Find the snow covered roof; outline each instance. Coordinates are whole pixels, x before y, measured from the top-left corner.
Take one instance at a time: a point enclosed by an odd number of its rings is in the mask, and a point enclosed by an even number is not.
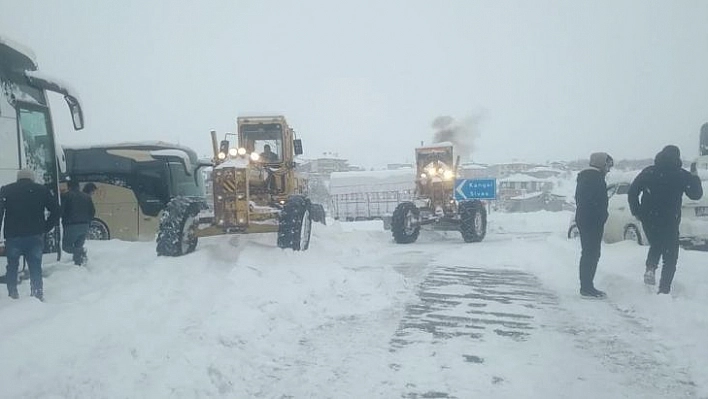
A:
[[[533,198],[542,196],[543,194],[543,192],[534,192],[530,193],[523,194],[509,198],[512,200],[521,200]]]
[[[0,64],[9,64],[23,70],[37,70],[37,64],[35,55],[32,50],[6,37],[0,36]]]
[[[461,166],[462,169],[470,170],[472,169],[481,170],[488,169],[488,165],[479,164],[475,163],[463,163]]]
[[[39,82],[32,82],[33,79],[42,81],[47,84],[44,88],[73,97],[81,104],[81,100],[77,91],[72,88],[69,84],[55,77],[39,71],[33,70],[25,70],[25,75],[34,85],[38,85]]]
[[[72,150],[99,149],[117,149],[121,148],[128,149],[143,149],[151,151],[151,152],[163,150],[176,150],[184,153],[180,157],[184,156],[185,152],[187,154],[191,163],[197,163],[197,156],[195,151],[188,147],[163,141],[143,141],[139,142],[121,142],[113,143],[93,144],[81,146],[63,146],[64,149]],[[167,154],[163,152],[162,156],[167,156]]]
[[[539,178],[524,174],[516,173],[503,178],[498,179],[498,181],[502,182],[547,182],[551,180],[545,178]]]
[[[526,171],[530,173],[541,172],[551,172],[559,174],[564,172],[562,170],[546,166],[536,166]]]
[[[371,192],[390,191],[412,189],[415,187],[415,170],[411,168],[406,169],[367,171],[333,172],[330,176],[330,194],[344,194],[364,192]]]

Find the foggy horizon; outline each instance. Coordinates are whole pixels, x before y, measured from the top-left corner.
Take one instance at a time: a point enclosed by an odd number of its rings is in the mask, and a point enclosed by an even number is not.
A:
[[[514,160],[540,163],[586,159],[591,152],[608,151],[616,160],[651,159],[665,144],[678,144],[686,161],[698,155],[699,127],[708,120],[708,81],[705,70],[708,60],[708,2],[614,1],[571,3],[554,1],[444,2],[409,1],[337,3],[323,1],[289,2],[214,1],[197,4],[174,4],[168,1],[107,3],[75,0],[58,3],[12,0],[4,2],[0,16],[0,34],[33,50],[41,70],[68,83],[79,93],[85,113],[86,130],[73,132],[63,99],[52,96],[54,122],[63,145],[79,145],[123,141],[161,140],[191,147],[201,155],[211,155],[210,129],[216,129],[219,135],[235,131],[236,117],[252,114],[283,114],[302,140],[306,159],[332,152],[366,169],[413,161],[414,149],[422,143],[431,144],[437,131],[432,124],[441,117],[451,117],[466,131],[463,142],[473,162],[496,163]]]

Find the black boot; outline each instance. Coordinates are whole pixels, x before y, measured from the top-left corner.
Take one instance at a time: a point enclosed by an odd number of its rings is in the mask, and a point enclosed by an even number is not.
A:
[[[662,268],[658,294],[668,294],[670,293],[672,281],[676,270],[675,266],[671,267],[671,266],[664,265]]]
[[[43,290],[43,284],[40,282],[32,282],[31,280],[31,296],[32,296],[43,302],[44,301]]]
[[[587,298],[600,299],[606,298],[606,293],[597,289],[593,287],[585,287],[580,289],[580,295]]]

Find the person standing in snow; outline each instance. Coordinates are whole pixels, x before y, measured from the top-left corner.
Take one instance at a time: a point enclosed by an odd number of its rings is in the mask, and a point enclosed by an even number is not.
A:
[[[89,224],[95,215],[95,208],[91,196],[88,194],[79,190],[79,183],[75,179],[71,179],[67,182],[68,190],[61,195],[62,222],[63,232],[62,247],[64,251],[72,254],[75,265],[80,266],[85,264],[87,260],[87,254],[84,245],[89,228]]]
[[[613,165],[613,158],[605,152],[591,153],[589,164],[589,168],[585,169],[578,174],[575,194],[576,206],[575,221],[580,233],[581,247],[581,256],[579,264],[580,293],[583,297],[598,298],[603,298],[607,295],[594,287],[594,279],[601,252],[601,245],[604,229],[604,225],[608,217],[608,201],[605,177]]]
[[[17,277],[20,256],[24,256],[29,267],[31,290],[31,295],[43,302],[42,259],[44,244],[44,234],[52,230],[57,224],[59,217],[59,206],[55,198],[45,186],[34,182],[34,172],[29,169],[22,169],[17,172],[17,181],[0,188],[0,227],[4,223],[4,231],[7,261],[6,283],[9,296],[14,299],[19,299],[17,287]],[[49,211],[49,215],[45,220],[45,210]]]
[[[672,145],[667,145],[655,157],[654,164],[643,169],[636,177],[630,186],[628,193],[628,200],[631,213],[641,221],[646,236],[650,244],[645,264],[644,283],[650,285],[655,285],[655,272],[662,257],[663,263],[658,294],[669,294],[677,265],[679,245],[679,227],[681,219],[682,195],[686,194],[691,200],[699,200],[703,194],[702,184],[693,166],[691,172],[683,170],[679,147]]]

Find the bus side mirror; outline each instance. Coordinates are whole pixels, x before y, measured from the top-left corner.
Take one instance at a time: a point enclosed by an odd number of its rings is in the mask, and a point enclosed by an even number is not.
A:
[[[294,151],[295,155],[299,155],[303,154],[302,142],[301,139],[295,139],[293,142],[294,147]]]
[[[82,110],[79,101],[74,97],[70,95],[65,95],[65,99],[69,107],[71,114],[73,123],[75,130],[80,130],[84,128],[84,119]]]

